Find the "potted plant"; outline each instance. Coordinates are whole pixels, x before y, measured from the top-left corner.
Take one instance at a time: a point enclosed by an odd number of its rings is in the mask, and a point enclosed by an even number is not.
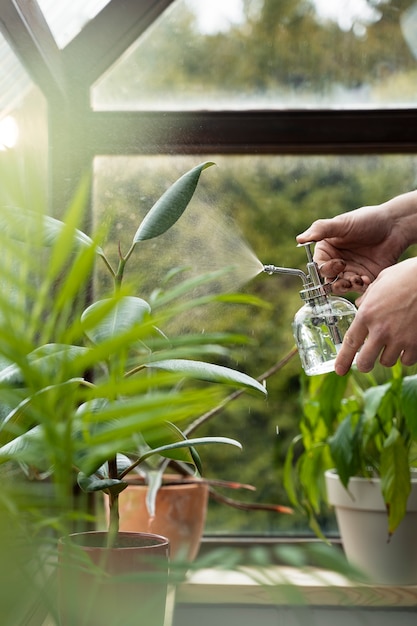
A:
[[[353,369],[346,377],[340,378],[333,373],[308,379],[303,376],[302,395],[303,410],[300,425],[300,433],[293,441],[288,451],[285,468],[285,486],[291,501],[306,512],[315,531],[320,537],[324,536],[318,520],[328,502],[335,507],[343,545],[348,558],[375,582],[395,584],[415,584],[417,580],[417,552],[412,554],[415,544],[413,538],[417,516],[417,481],[414,468],[417,461],[417,418],[415,410],[417,399],[417,376],[398,363],[388,370],[378,366],[370,374],[362,374]],[[358,523],[358,535],[352,536],[354,522]],[[411,542],[406,536],[411,531]],[[360,494],[365,489],[364,500]]]
[[[209,443],[240,445],[234,440],[223,438],[187,438],[175,424],[197,415],[218,404],[222,394],[219,385],[204,389],[183,385],[184,378],[243,387],[265,395],[265,387],[253,378],[226,367],[184,357],[185,353],[193,355],[224,352],[219,345],[230,338],[207,335],[167,338],[159,329],[168,318],[194,306],[196,302],[183,300],[183,296],[196,284],[195,280],[179,284],[166,293],[159,292],[151,304],[131,293],[131,287],[123,282],[125,267],[140,242],[161,235],[178,220],[190,201],[201,174],[212,163],[204,163],[189,171],[171,186],[155,204],[141,223],[127,252],[120,251],[118,268],[113,268],[98,243],[76,228],[83,214],[79,197],[63,222],[29,210],[7,210],[3,215],[11,249],[10,273],[16,278],[13,256],[15,240],[20,254],[29,241],[23,266],[26,279],[33,273],[33,244],[52,245],[42,279],[23,302],[19,292],[14,307],[24,321],[25,333],[16,352],[16,324],[8,309],[4,310],[0,335],[5,362],[0,375],[0,395],[6,408],[0,428],[0,462],[16,461],[29,472],[45,475],[51,471],[63,507],[71,517],[72,469],[78,469],[82,486],[88,490],[107,490],[111,505],[109,532],[100,535],[99,557],[91,557],[95,569],[106,560],[104,579],[113,571],[121,572],[119,562],[109,565],[109,551],[128,540],[118,532],[118,494],[129,485],[123,478],[134,468],[156,453],[199,467],[196,446]],[[102,259],[112,277],[114,288],[110,294],[91,304],[79,315],[97,256]],[[64,619],[81,624],[83,619],[92,625],[84,599],[79,612]],[[71,579],[79,594],[83,589],[85,580],[77,575]],[[103,610],[108,624],[113,604],[103,602]],[[79,553],[81,539],[79,535],[71,540],[76,542],[77,559],[87,562]],[[132,461],[129,455],[137,452],[139,442],[146,450]],[[165,555],[167,542],[158,539],[158,547]],[[107,476],[96,475],[105,464]],[[26,289],[30,281],[22,280],[19,286]],[[65,555],[70,543],[65,541],[62,547]],[[116,610],[115,621],[120,620],[120,611]],[[198,298],[199,304],[211,298]],[[166,569],[162,586],[166,588]]]

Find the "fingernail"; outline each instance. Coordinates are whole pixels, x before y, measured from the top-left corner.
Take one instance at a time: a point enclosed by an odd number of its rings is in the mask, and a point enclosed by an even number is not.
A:
[[[342,376],[346,375],[347,371],[349,371],[345,368],[339,365],[335,365],[335,372],[337,375]]]

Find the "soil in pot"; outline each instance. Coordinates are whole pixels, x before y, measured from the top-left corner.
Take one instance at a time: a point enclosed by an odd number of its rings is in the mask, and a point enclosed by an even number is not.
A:
[[[163,626],[168,586],[169,542],[165,537],[144,533],[119,533],[118,543],[112,548],[106,548],[107,532],[87,532],[75,534],[60,540],[59,549],[58,582],[61,626],[136,626],[142,623],[148,626]]]

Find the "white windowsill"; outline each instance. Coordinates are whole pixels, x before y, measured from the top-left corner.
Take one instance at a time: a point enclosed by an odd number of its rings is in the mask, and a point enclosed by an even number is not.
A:
[[[237,571],[230,571],[211,569],[203,569],[190,573],[186,581],[180,584],[176,591],[176,603],[187,604],[233,604],[272,605],[346,606],[367,607],[417,607],[417,586],[405,586],[367,585],[354,582],[334,572],[313,568],[303,570],[282,566],[270,566],[263,570],[247,567]]]
[[[233,605],[265,607],[269,606],[282,607],[344,607],[362,609],[401,609],[408,610],[417,608],[417,586],[364,585],[350,580],[337,573],[317,568],[300,569],[278,565],[265,568],[243,567],[238,571],[232,571],[217,569],[202,569],[190,573],[185,581],[177,586],[170,602],[171,606],[170,612],[174,610],[174,604],[180,606],[218,606]],[[54,626],[55,622],[48,617],[42,622],[42,626]]]

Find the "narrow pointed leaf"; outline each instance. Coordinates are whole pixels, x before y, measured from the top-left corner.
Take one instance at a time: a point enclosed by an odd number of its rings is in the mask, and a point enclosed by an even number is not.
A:
[[[267,393],[265,387],[255,379],[241,372],[226,367],[204,362],[184,359],[170,359],[170,360],[151,362],[146,366],[177,373],[189,377],[210,382],[216,382],[258,391],[264,395]]]
[[[205,162],[195,167],[186,173],[173,184],[158,200],[149,211],[140,225],[133,239],[133,243],[157,237],[167,231],[180,217],[188,205],[193,195],[202,171],[212,165],[212,162]]]
[[[182,460],[181,455],[177,456],[177,451],[182,448],[188,448],[194,446],[211,444],[213,443],[231,445],[242,449],[241,444],[236,440],[225,437],[203,437],[201,438],[193,438],[161,446],[147,452],[141,456],[140,461],[143,462],[148,458],[155,454],[159,454],[169,458]]]

